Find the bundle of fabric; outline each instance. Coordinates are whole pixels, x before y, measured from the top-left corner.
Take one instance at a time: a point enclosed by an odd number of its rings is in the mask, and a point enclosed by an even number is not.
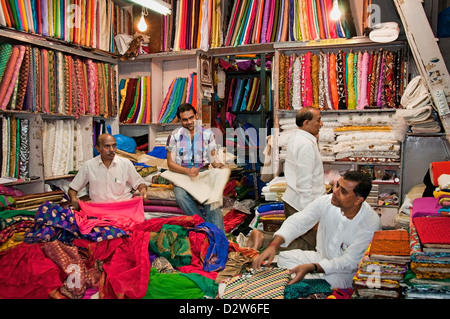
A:
[[[438,297],[445,298],[449,298],[450,286],[449,284],[450,280],[450,244],[449,232],[450,228],[449,217],[425,216],[418,216],[420,217],[411,218],[410,227],[411,271],[405,295],[406,298],[417,298],[434,299]]]
[[[280,54],[279,73],[279,91],[280,109],[298,109],[305,106],[311,106],[327,110],[373,109],[396,108],[400,107],[400,98],[403,93],[403,68],[405,63],[402,49],[395,51],[381,50],[377,52],[375,50],[371,52],[363,51],[356,52],[351,51],[327,52],[314,53],[308,52],[300,55],[294,54],[290,56],[284,54]]]
[[[65,192],[61,190],[52,191],[27,195],[17,196],[13,196],[14,202],[12,206],[16,209],[29,210],[36,209],[44,203],[48,201],[58,204],[60,204],[66,201]]]
[[[43,120],[43,151],[44,161],[46,164],[44,168],[44,177],[58,176],[65,175],[72,171],[78,171],[84,161],[83,148],[82,129],[80,124],[74,120]]]
[[[70,115],[77,117],[87,114],[114,117],[118,113],[115,107],[116,95],[116,85],[114,85],[115,71],[111,64],[75,57],[61,52],[33,47],[28,45],[12,46],[8,44],[0,44],[0,51],[6,59],[0,66],[0,73],[4,75],[1,79],[0,102],[0,108],[4,109],[19,110],[57,114]]]
[[[1,167],[0,168],[1,176],[6,177],[18,178],[20,179],[29,178],[30,143],[29,139],[30,135],[30,125],[29,120],[16,118],[15,116],[9,116],[3,115],[0,117],[1,133],[1,143],[3,151],[0,163]]]
[[[412,187],[404,197],[402,203],[400,207],[397,215],[394,220],[395,228],[398,229],[404,229],[408,230],[410,224],[411,214],[413,207],[413,201],[418,198],[421,198],[425,189],[425,185],[421,183],[416,185]]]
[[[278,229],[285,219],[284,208],[284,204],[281,202],[270,202],[272,203],[262,204],[255,208],[255,214],[254,218],[251,223],[251,227],[261,229],[272,232],[276,231]]]
[[[282,197],[286,189],[286,183],[285,178],[283,175],[282,177],[278,176],[276,177],[275,177],[264,186],[261,191],[261,195],[264,196],[265,200],[268,201],[281,201],[281,197]]]
[[[438,120],[433,107],[428,90],[425,85],[425,84],[420,75],[414,78],[409,82],[401,99],[402,110],[396,110],[396,116],[404,121],[409,127],[410,125],[412,133],[437,133],[441,131],[441,126]]]
[[[342,14],[337,21],[330,18],[330,14],[333,8],[333,2],[325,0],[315,1],[304,1],[294,0],[292,1],[269,1],[261,2],[253,1],[248,4],[243,1],[235,1],[232,8],[227,30],[224,40],[225,46],[234,46],[250,44],[292,41],[306,41],[320,39],[350,38],[356,35],[355,22],[354,24],[350,2],[346,0],[339,2],[339,8]]]
[[[0,25],[29,33],[39,34],[45,37],[49,37],[83,46],[94,48],[114,53],[117,49],[114,42],[114,37],[119,34],[123,33],[131,35],[133,31],[132,25],[133,21],[131,11],[127,8],[123,8],[111,1],[103,1],[97,2],[89,0],[77,5],[78,14],[73,19],[65,19],[59,16],[56,12],[64,12],[66,3],[55,1],[45,2],[41,4],[37,2],[14,3],[9,6],[4,5],[0,7]]]
[[[36,212],[32,210],[3,210],[3,208],[0,212],[0,252],[7,250],[18,245],[24,241],[24,237],[26,232],[30,230],[34,223],[34,217]],[[4,197],[2,194],[2,200]]]
[[[121,97],[119,107],[119,119],[121,123],[151,124],[151,76],[142,76],[142,77],[134,78],[122,79],[119,84],[119,91]]]
[[[197,90],[194,90],[197,76],[196,73],[192,73],[187,77],[178,77],[173,80],[170,85],[163,101],[157,122],[160,123],[174,123],[178,121],[178,118],[176,117],[176,113],[178,106],[184,103],[188,103],[194,106],[195,109],[197,109],[197,102],[195,96]]]
[[[206,52],[210,47],[220,47],[223,43],[223,32],[218,23],[213,23],[213,21],[222,21],[222,7],[210,2],[201,2],[189,0],[184,3],[172,3],[172,14],[164,18],[162,28],[161,43],[163,51],[173,51],[196,49],[201,49]]]
[[[353,285],[356,295],[363,298],[392,298],[397,299],[402,297],[402,290],[401,285],[403,281],[404,275],[408,269],[408,265],[410,261],[409,234],[407,230],[383,230],[375,232],[371,243],[368,247],[358,267],[358,270],[353,279]]]

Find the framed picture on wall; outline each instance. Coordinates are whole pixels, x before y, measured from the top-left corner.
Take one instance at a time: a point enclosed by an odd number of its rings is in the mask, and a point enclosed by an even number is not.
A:
[[[212,64],[211,66],[212,61],[211,57],[209,57],[202,55],[200,58],[200,81],[202,86],[211,87],[213,86],[212,75]]]

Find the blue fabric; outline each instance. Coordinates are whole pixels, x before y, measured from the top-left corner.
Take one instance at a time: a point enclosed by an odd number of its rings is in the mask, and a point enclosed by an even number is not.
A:
[[[206,233],[208,237],[209,241],[209,245],[205,259],[203,267],[203,271],[216,271],[223,270],[227,261],[228,257],[228,252],[229,244],[228,240],[223,231],[219,229],[216,225],[207,222],[203,222],[195,227],[195,231],[201,231]]]
[[[284,208],[284,203],[280,202],[281,203],[275,203],[263,204],[259,206],[258,206],[256,210],[260,213],[276,210],[283,210]]]
[[[147,155],[149,155],[158,158],[162,159],[166,159],[167,155],[167,151],[165,146],[155,146],[152,151],[148,152],[147,151]]]

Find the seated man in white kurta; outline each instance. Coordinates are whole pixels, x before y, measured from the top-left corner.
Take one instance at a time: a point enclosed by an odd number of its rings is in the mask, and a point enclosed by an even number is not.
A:
[[[290,284],[298,282],[304,278],[307,273],[322,273],[321,277],[329,283],[331,287],[343,289],[352,287],[352,279],[357,270],[358,265],[373,236],[374,232],[381,229],[380,219],[376,212],[365,201],[371,189],[371,180],[363,172],[349,171],[339,180],[332,194],[321,196],[307,205],[301,213],[295,213],[286,219],[278,231],[274,233],[274,238],[267,248],[255,259],[252,266],[257,270],[266,259],[270,264],[280,246],[285,247],[293,240],[303,234],[319,221],[316,251],[309,251],[297,249],[281,251],[278,257],[278,267],[287,268],[296,276],[291,280]]]
[[[101,134],[97,139],[97,143],[96,147],[99,155],[85,162],[80,169],[69,186],[68,194],[71,200],[71,204],[76,211],[79,207],[77,193],[89,183],[89,196],[92,202],[114,202],[127,200],[133,197],[132,191],[138,190],[140,196],[145,200],[147,196],[147,187],[144,180],[135,169],[133,163],[129,160],[115,155],[117,145],[114,137],[109,134]]]

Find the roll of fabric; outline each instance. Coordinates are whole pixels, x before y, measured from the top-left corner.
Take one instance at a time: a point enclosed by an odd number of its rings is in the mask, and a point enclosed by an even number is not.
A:
[[[18,60],[20,54],[20,50],[19,46],[13,46],[11,55],[10,59],[9,59],[4,72],[4,75],[0,84],[0,101],[1,105],[0,105],[2,109],[6,109],[6,104],[3,108],[3,101],[4,101],[7,94],[8,89],[13,77],[15,67]]]
[[[21,179],[25,179],[29,178],[29,166],[30,152],[29,135],[30,137],[29,130],[29,119],[21,119],[20,126],[20,139],[19,166],[18,177]]]
[[[25,96],[27,89],[29,73],[30,73],[31,47],[29,46],[25,46],[25,49],[23,61],[19,72],[18,87],[17,95],[16,100],[16,109],[18,110],[22,110],[25,98]]]
[[[12,54],[13,49],[11,44],[5,43],[1,43],[0,46],[0,83],[2,82],[3,78],[8,62],[9,61]]]
[[[312,97],[313,95],[312,106],[318,109],[319,105],[319,84],[320,86],[319,79],[319,69],[320,71],[319,64],[319,58],[317,54],[311,54],[311,70],[312,90]]]
[[[25,46],[23,45],[18,45],[17,47],[19,51],[18,54],[17,58],[14,63],[10,80],[1,105],[0,108],[5,110],[10,100],[18,78],[20,69],[23,59],[25,52]],[[2,88],[0,90],[0,95],[3,91],[3,84],[7,85],[2,81],[1,86],[2,84]],[[11,59],[9,63],[12,63]],[[6,80],[6,75],[5,78]]]
[[[50,112],[49,99],[49,71],[48,56],[48,52],[46,49],[42,49],[41,52],[41,57],[42,73],[40,74],[42,83],[42,110],[45,114]]]
[[[346,70],[347,77],[346,78],[348,86],[348,103],[347,108],[350,109],[355,109],[356,107],[355,91],[354,80],[354,57],[355,55],[352,50],[351,52],[347,54],[346,61],[347,65]]]
[[[345,109],[347,108],[346,104],[346,100],[345,85],[344,86],[345,78],[345,66],[344,53],[340,50],[336,57],[337,79],[337,85],[339,100],[338,109]]]

